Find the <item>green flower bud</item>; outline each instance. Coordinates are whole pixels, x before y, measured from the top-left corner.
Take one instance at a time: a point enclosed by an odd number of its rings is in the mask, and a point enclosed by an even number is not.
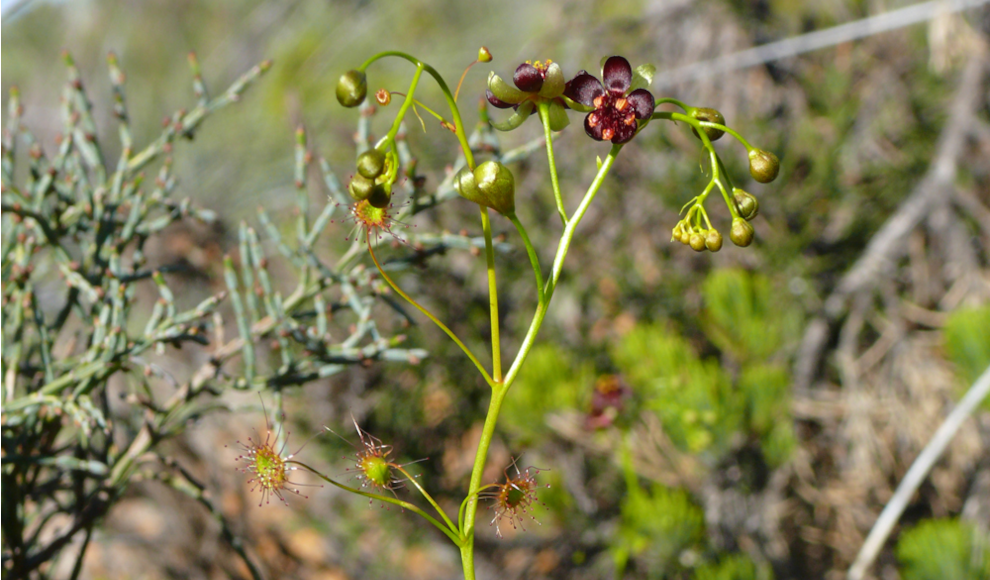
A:
[[[690,115],[699,121],[716,123],[721,125],[725,125],[725,118],[719,111],[711,108],[695,108],[690,111]],[[710,127],[703,127],[702,129],[706,134],[711,142],[716,141],[724,135],[724,131]],[[697,129],[691,128],[694,135],[700,139]]]
[[[686,245],[690,245],[691,231],[686,227],[681,231],[679,240],[682,244]]]
[[[509,216],[514,214],[514,178],[510,170],[503,164],[493,161],[488,161],[478,166],[473,173],[464,168],[459,172],[454,181],[455,187],[461,196],[478,204],[494,209],[504,215]]]
[[[493,57],[491,53],[487,47],[482,46],[479,50],[477,60],[481,63],[486,63],[492,61]]]
[[[385,153],[377,149],[370,149],[358,156],[356,163],[357,171],[363,177],[373,180],[381,175],[385,168],[386,157]]]
[[[751,194],[739,188],[735,188],[733,192],[736,205],[741,216],[749,222],[758,215],[759,207],[758,200]]]
[[[704,234],[700,233],[694,233],[690,235],[689,242],[689,246],[696,251],[700,252],[706,250],[706,238]]]
[[[759,149],[754,148],[749,151],[750,168],[750,172],[753,178],[761,183],[770,183],[776,178],[779,172],[779,160],[773,153]]]
[[[370,193],[368,200],[369,204],[374,207],[379,209],[386,208],[391,202],[391,190],[382,184],[375,184]]]
[[[723,242],[723,237],[717,230],[712,230],[706,235],[705,244],[708,250],[712,252],[717,252],[721,249]]]
[[[354,70],[350,70],[343,74],[339,80],[336,89],[336,97],[340,104],[349,108],[358,106],[364,101],[367,93],[367,78],[365,72]]]
[[[374,181],[359,174],[353,176],[348,186],[348,190],[352,198],[356,201],[362,201],[368,199],[375,185]]]
[[[737,218],[733,220],[730,232],[730,240],[736,245],[742,247],[746,247],[750,245],[754,238],[754,230],[752,224],[741,218]]]

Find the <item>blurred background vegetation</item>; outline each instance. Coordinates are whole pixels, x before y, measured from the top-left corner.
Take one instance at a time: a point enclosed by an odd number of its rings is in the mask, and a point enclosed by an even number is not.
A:
[[[657,123],[625,149],[574,244],[538,345],[508,399],[491,457],[491,480],[515,457],[548,471],[537,524],[499,540],[484,526],[478,530],[481,578],[665,578],[732,579],[842,578],[894,487],[957,399],[990,363],[990,128],[987,96],[989,11],[982,8],[715,77],[666,84],[664,71],[903,6],[906,2],[758,0],[501,1],[474,5],[451,0],[349,1],[41,0],[4,3],[2,87],[20,86],[27,124],[43,144],[52,144],[59,129],[58,98],[66,76],[58,52],[70,49],[87,82],[102,136],[115,134],[105,56],[115,50],[125,73],[136,141],[157,135],[160,119],[192,100],[186,52],[197,51],[206,78],[220,88],[263,58],[274,58],[274,68],[239,106],[209,120],[193,146],[175,148],[180,194],[218,212],[227,229],[175,233],[165,244],[178,261],[196,247],[235,248],[237,223],[263,205],[289,225],[293,200],[293,129],[305,123],[312,147],[344,176],[352,165],[356,112],[340,108],[331,95],[339,75],[379,50],[404,49],[432,64],[452,83],[484,44],[495,61],[469,73],[461,99],[469,125],[489,68],[507,75],[521,60],[552,58],[570,75],[612,53],[659,68],[653,93],[716,108],[752,142],[781,156],[781,177],[771,185],[740,184],[762,200],[755,246],[699,255],[669,241],[679,208],[704,186],[698,144],[685,128]],[[171,450],[202,477],[270,578],[458,578],[458,556],[443,537],[405,515],[326,489],[310,490],[310,500],[258,509],[224,445],[265,424],[259,416],[224,416],[190,428]],[[430,350],[430,358],[413,369],[375,365],[287,392],[285,407],[300,442],[326,425],[346,434],[351,415],[406,459],[424,458],[422,482],[454,511],[465,486],[488,398],[464,356],[426,322],[408,329],[410,344]],[[963,428],[915,497],[871,573],[882,579],[986,578],[990,570],[990,404]],[[201,506],[157,482],[136,485],[105,520],[88,551],[83,578],[210,578],[245,573]],[[400,283],[482,352],[488,317],[482,257],[452,250],[402,274]],[[560,231],[541,152],[515,165],[518,211],[546,262]],[[499,263],[506,346],[513,353],[534,308],[531,273],[507,220],[494,219],[512,249]],[[573,206],[606,149],[584,137],[576,116],[556,146],[563,188]],[[457,144],[448,132],[428,123],[428,132],[409,131],[429,187],[439,182]],[[479,232],[475,209],[456,202],[414,219],[418,229]],[[344,478],[348,444],[323,436],[303,452]],[[399,62],[372,68],[370,86],[404,91],[411,71]],[[744,152],[723,140],[723,156],[736,179],[747,176]],[[505,149],[538,138],[537,122],[502,138]],[[222,265],[206,261],[195,284],[221,286]],[[935,160],[948,159],[956,174],[940,182],[929,172]],[[327,194],[313,178],[310,194],[317,212]],[[911,217],[889,244],[876,235]],[[178,350],[169,357],[175,367],[194,366]],[[424,86],[419,98],[439,104],[439,92]],[[346,251],[343,226],[329,253]],[[714,208],[717,227],[728,229],[726,212]]]

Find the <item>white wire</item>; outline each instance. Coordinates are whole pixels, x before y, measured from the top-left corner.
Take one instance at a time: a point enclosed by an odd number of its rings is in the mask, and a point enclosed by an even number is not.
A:
[[[964,421],[990,393],[990,366],[972,386],[939,428],[911,466],[888,503],[879,516],[849,571],[848,580],[861,580],[870,566],[915,492],[944,451]]]
[[[695,80],[757,65],[862,38],[932,19],[939,14],[949,14],[986,5],[990,0],[932,0],[848,23],[766,44],[706,61],[694,63],[658,74],[652,85],[657,88],[668,86],[681,82]]]

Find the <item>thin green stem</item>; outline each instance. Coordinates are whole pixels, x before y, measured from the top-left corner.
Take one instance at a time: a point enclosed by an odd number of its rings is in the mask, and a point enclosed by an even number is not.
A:
[[[498,298],[491,225],[487,207],[481,206],[480,211],[485,240],[486,250],[487,271],[489,286],[489,294],[491,325],[492,356],[493,362],[493,377],[495,384],[502,381],[500,341]]]
[[[474,580],[473,544],[478,502],[478,493],[481,488],[481,479],[501,406],[505,396],[533,345],[544,318],[556,284],[559,278],[568,249],[577,228],[608,174],[622,145],[615,143],[577,209],[565,228],[556,254],[550,279],[544,284],[544,298],[538,306],[532,322],[521,347],[503,383],[493,385],[491,400],[476,454],[470,481],[467,503],[461,529],[466,542],[460,547],[465,580]]]
[[[423,109],[440,121],[445,122],[447,121],[440,114],[436,112],[419,100],[414,100],[413,108],[418,107]],[[406,96],[402,93],[398,92],[392,92],[392,95],[397,95],[403,97],[405,100]]]
[[[463,125],[460,114],[453,95],[443,79],[433,67],[406,53],[399,51],[386,51],[374,55],[362,64],[358,70],[363,71],[374,62],[384,57],[396,57],[404,59],[423,69],[434,78],[444,95],[452,114],[456,135],[463,151],[468,167],[473,170],[476,165]]]
[[[665,104],[669,103],[677,106],[683,110],[687,111],[689,108],[686,104],[676,99],[672,98],[660,98],[655,101],[655,106],[660,106],[661,104]],[[657,118],[655,114],[653,118]]]
[[[552,132],[550,128],[549,109],[550,104],[544,101],[540,101],[538,105],[538,110],[543,126],[552,186],[555,199],[560,217],[564,226],[566,226],[568,222],[566,210],[564,206],[558,179],[553,148]]]
[[[448,327],[401,289],[387,274],[381,266],[373,250],[369,236],[367,243],[368,250],[380,274],[392,289],[431,320],[453,340],[476,366],[489,385],[494,387],[495,383],[477,358],[463,342]]]
[[[293,460],[288,462],[307,470],[325,481],[343,490],[372,499],[398,506],[417,514],[424,518],[438,529],[448,536],[455,545],[461,547],[463,542],[462,538],[453,530],[448,527],[428,514],[422,509],[415,505],[397,498],[371,493],[342,484],[322,474],[313,468],[303,463]]]
[[[735,138],[749,151],[752,147],[738,132],[731,128],[721,124],[705,121],[701,121],[687,115],[669,111],[660,111],[653,114],[651,119],[660,119],[680,121],[686,122],[696,128],[700,136],[701,129],[706,127],[720,130],[729,134]],[[656,103],[659,105],[661,101],[673,102],[684,108],[683,104],[679,104],[679,102],[672,99],[662,99]]]
[[[394,465],[394,467],[401,473],[406,476],[407,480],[413,485],[434,508],[447,525],[449,529],[459,533],[458,528],[455,527],[453,523],[428,492],[418,483],[414,477],[405,470],[403,466]]]
[[[660,112],[653,115],[654,119],[660,118],[670,120],[685,122],[697,128],[696,134],[701,138],[704,148],[708,151],[712,168],[712,181],[701,196],[699,196],[697,203],[703,203],[711,189],[713,184],[718,186],[733,218],[736,219],[740,217],[735,205],[726,188],[723,179],[728,179],[728,175],[724,172],[724,167],[705,131],[700,129],[705,126],[714,127],[728,132],[738,139],[749,150],[749,145],[738,133],[722,125],[699,121],[690,116],[672,112]]]
[[[478,493],[481,487],[481,479],[486,461],[488,451],[490,447],[501,406],[509,385],[505,384],[496,384],[493,388],[492,396],[480,440],[471,476],[467,506],[465,510],[463,525],[461,531],[466,541],[460,547],[465,580],[475,580],[473,550],[476,514],[478,499]]]
[[[522,239],[531,263],[536,279],[536,283],[538,298],[538,304],[542,304],[544,300],[544,284],[541,269],[537,255],[533,246],[524,227],[515,214],[511,214],[509,218],[515,226]]]
[[[622,148],[622,144],[614,144],[594,180],[587,191],[579,206],[575,211],[562,235],[554,261],[550,277],[546,282],[544,288],[544,299],[542,308],[538,307],[534,318],[517,355],[505,378],[506,385],[513,382],[534,342],[545,315],[563,267],[563,263],[576,230],[588,208],[593,201],[614,163],[616,156]]]
[[[399,131],[405,115],[409,108],[415,103],[414,94],[423,70],[423,66],[420,62],[417,66],[407,94],[390,130],[384,139],[387,142],[392,142]]]

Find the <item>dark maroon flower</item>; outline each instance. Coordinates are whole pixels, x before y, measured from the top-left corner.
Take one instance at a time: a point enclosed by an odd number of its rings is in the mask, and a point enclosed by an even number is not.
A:
[[[604,375],[597,380],[592,394],[591,409],[586,418],[586,425],[593,429],[601,429],[612,425],[619,414],[623,410],[625,403],[632,395],[632,389],[618,375]]]
[[[594,109],[586,116],[584,125],[587,135],[598,141],[608,140],[616,144],[625,143],[632,139],[639,127],[638,121],[648,119],[653,113],[655,106],[655,99],[647,89],[640,88],[630,91],[633,83],[633,71],[628,61],[621,56],[612,56],[606,60],[602,68],[603,83],[585,71],[581,71],[565,85],[564,96],[573,101]]]
[[[565,86],[564,76],[559,65],[548,60],[522,63],[518,66],[513,75],[514,88],[493,72],[489,76],[486,97],[489,103],[498,108],[514,108],[516,112],[508,119],[500,123],[492,122],[493,127],[502,131],[508,131],[516,128],[536,110],[538,103],[550,102],[549,117],[551,130],[560,131],[569,123],[561,96]]]

